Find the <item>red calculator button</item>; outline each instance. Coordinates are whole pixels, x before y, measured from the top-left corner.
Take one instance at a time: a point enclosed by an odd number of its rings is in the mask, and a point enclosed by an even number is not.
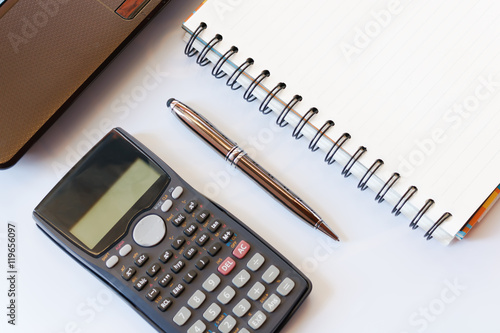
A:
[[[233,255],[237,258],[239,259],[243,259],[246,255],[250,249],[250,245],[246,242],[242,240],[236,247],[233,251]]]
[[[228,275],[234,268],[236,264],[236,263],[232,258],[228,257],[219,265],[218,270],[219,272],[224,275]]]

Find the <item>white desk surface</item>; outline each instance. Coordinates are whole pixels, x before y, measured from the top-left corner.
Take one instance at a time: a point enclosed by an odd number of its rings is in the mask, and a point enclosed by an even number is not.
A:
[[[127,48],[14,167],[0,172],[0,218],[1,264],[0,301],[2,305],[0,331],[53,333],[76,332],[154,332],[153,328],[116,295],[62,251],[37,228],[31,215],[33,209],[60,178],[98,139],[114,127],[122,127],[141,141],[162,158],[193,186],[232,212],[266,239],[309,276],[313,284],[312,293],[282,332],[380,332],[389,333],[440,332],[499,332],[500,266],[498,256],[500,248],[500,206],[496,206],[482,222],[464,240],[445,247],[435,241],[425,241],[421,230],[411,231],[405,218],[392,216],[388,204],[376,204],[370,191],[359,192],[354,179],[343,179],[338,165],[326,166],[322,154],[308,151],[307,142],[292,140],[290,128],[280,129],[273,125],[274,119],[259,112],[257,104],[244,102],[241,91],[232,92],[222,80],[214,80],[208,68],[202,68],[183,54],[181,22],[198,6],[199,0],[174,1]],[[237,170],[231,170],[219,156],[184,127],[166,109],[165,102],[172,97],[179,99],[205,115],[231,138],[243,146],[266,168],[296,192],[322,216],[344,241],[335,245],[321,234],[302,223]],[[6,235],[8,221],[17,224],[18,287],[16,327],[7,324]]]

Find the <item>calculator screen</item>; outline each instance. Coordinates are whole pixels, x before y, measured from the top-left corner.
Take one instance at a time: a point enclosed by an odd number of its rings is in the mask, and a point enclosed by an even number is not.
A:
[[[93,248],[112,228],[139,199],[158,179],[160,175],[157,171],[153,169],[141,159],[137,158],[124,172],[116,181],[69,230],[76,237],[89,248]]]
[[[171,179],[152,159],[119,135],[107,135],[101,143],[88,153],[61,181],[40,205],[39,212],[42,217],[68,238],[88,252],[94,255],[100,254],[114,242],[124,235],[134,217],[152,205]]]

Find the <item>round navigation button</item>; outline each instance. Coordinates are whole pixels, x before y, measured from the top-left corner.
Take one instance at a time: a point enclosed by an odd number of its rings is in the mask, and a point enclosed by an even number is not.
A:
[[[133,238],[135,242],[139,245],[143,247],[150,247],[158,244],[164,237],[166,233],[166,228],[165,224],[163,220],[160,216],[153,214],[144,217],[137,223],[133,231]]]

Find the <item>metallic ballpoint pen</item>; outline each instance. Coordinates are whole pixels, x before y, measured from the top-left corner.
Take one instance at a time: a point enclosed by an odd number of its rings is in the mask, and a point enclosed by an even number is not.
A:
[[[319,230],[338,242],[340,240],[324,221],[298,197],[260,166],[252,159],[239,147],[220,132],[206,119],[184,104],[172,98],[166,104],[178,118],[188,127],[202,138],[208,144],[222,155],[223,155],[228,162],[242,171],[257,183],[276,199],[314,228]]]

